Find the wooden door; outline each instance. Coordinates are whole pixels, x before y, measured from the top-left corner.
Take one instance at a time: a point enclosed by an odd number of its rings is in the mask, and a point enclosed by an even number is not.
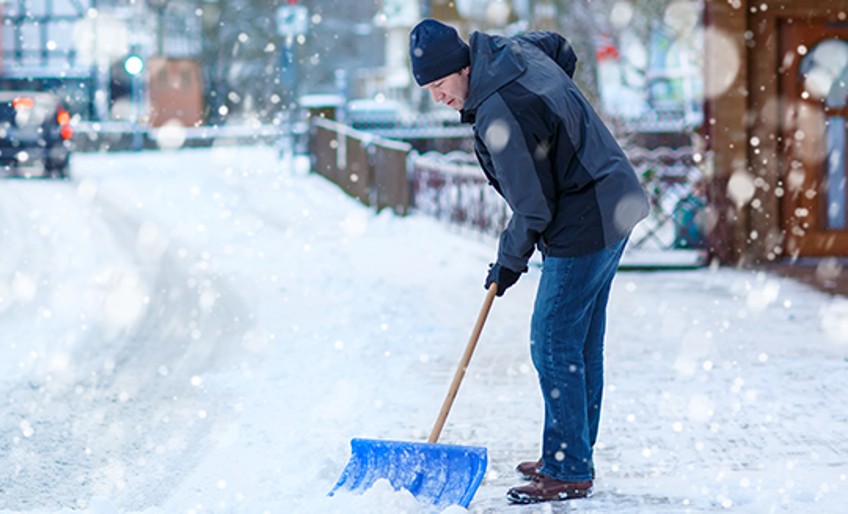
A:
[[[786,236],[786,256],[848,256],[848,227],[846,185],[846,162],[848,104],[848,26],[822,21],[818,23],[784,24],[781,28],[781,97],[783,114],[781,135],[784,149],[781,166],[783,203],[783,226]]]

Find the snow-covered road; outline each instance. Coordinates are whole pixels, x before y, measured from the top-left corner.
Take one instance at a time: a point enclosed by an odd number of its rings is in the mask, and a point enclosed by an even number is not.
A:
[[[202,419],[217,414],[220,398],[208,397],[192,381],[236,359],[239,336],[249,327],[249,313],[237,293],[159,239],[155,226],[126,206],[97,194],[95,182],[4,181],[0,193],[4,245],[0,301],[4,357],[2,390],[7,402],[0,431],[0,447],[5,458],[0,483],[6,509],[84,507],[87,499],[97,495],[112,497],[126,509],[149,507],[151,495],[164,498],[173,486],[173,477],[193,468],[202,456],[203,446],[195,443],[208,439],[211,426]]]
[[[6,400],[0,421],[0,511],[181,512],[391,513],[427,511],[406,495],[377,490],[360,497],[324,497],[344,467],[351,437],[425,440],[484,295],[482,283],[495,241],[454,231],[428,219],[371,213],[322,180],[265,148],[224,148],[158,153],[76,155],[72,182],[6,180],[0,185],[0,389]],[[840,512],[848,502],[848,309],[845,302],[773,276],[727,269],[619,274],[610,302],[606,399],[597,458],[597,494],[590,500],[552,506],[507,507],[503,494],[515,482],[514,463],[537,457],[541,410],[526,341],[537,270],[535,266],[505,297],[497,300],[441,440],[489,448],[491,466],[470,512]]]

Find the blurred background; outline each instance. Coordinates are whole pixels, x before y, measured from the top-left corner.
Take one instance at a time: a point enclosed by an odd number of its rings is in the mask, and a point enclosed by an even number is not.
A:
[[[555,30],[571,40],[580,60],[576,80],[623,146],[652,200],[652,215],[633,237],[633,250],[682,250],[644,261],[651,265],[703,266],[712,258],[724,263],[772,264],[822,258],[842,260],[848,253],[845,126],[848,73],[848,0],[15,0],[0,0],[0,130],[0,165],[4,170],[37,161],[53,175],[68,176],[70,151],[158,150],[222,144],[272,144],[282,157],[309,154],[312,168],[367,204],[403,212],[416,210],[495,234],[508,215],[497,198],[491,199],[471,153],[471,131],[450,108],[436,105],[412,80],[407,57],[409,30],[424,16],[454,24],[466,38],[474,31],[513,35],[532,30]]]
[[[673,124],[678,129],[698,126],[702,120],[701,38],[699,32],[703,7],[698,0],[456,0],[1,0],[2,58],[0,62],[0,88],[8,90],[51,90],[59,93],[81,135],[76,145],[103,148],[132,144],[132,139],[106,138],[104,133],[147,129],[176,125],[184,127],[278,126],[292,120],[301,108],[331,108],[339,119],[350,113],[381,117],[384,125],[411,112],[437,110],[414,84],[408,71],[407,42],[409,30],[424,15],[454,23],[466,37],[475,29],[511,35],[533,29],[558,30],[572,41],[581,60],[578,79],[586,92],[608,116],[632,122]]]

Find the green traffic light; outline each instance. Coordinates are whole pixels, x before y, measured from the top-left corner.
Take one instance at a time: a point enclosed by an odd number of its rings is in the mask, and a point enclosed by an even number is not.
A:
[[[143,71],[144,67],[144,62],[142,58],[136,55],[131,55],[126,58],[124,65],[126,72],[134,76],[139,74]]]

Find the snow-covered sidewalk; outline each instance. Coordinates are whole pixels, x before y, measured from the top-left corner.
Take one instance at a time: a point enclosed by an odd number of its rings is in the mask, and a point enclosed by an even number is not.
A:
[[[425,441],[484,296],[482,284],[496,241],[456,231],[424,217],[372,213],[320,178],[262,148],[223,148],[159,153],[76,155],[73,182],[6,181],[0,191],[3,254],[0,258],[0,385],[7,400],[0,426],[2,512],[203,512],[368,513],[429,512],[406,494],[377,489],[362,496],[325,497],[347,461],[349,440],[354,437]],[[599,474],[594,498],[565,504],[518,507],[506,505],[504,491],[516,483],[514,464],[537,457],[542,409],[528,352],[528,326],[538,269],[534,267],[493,308],[441,441],[489,448],[490,469],[469,511],[480,513],[614,512],[618,513],[743,512],[842,512],[848,497],[848,304],[786,279],[727,268],[671,272],[621,272],[610,299],[605,404],[596,461]]]

